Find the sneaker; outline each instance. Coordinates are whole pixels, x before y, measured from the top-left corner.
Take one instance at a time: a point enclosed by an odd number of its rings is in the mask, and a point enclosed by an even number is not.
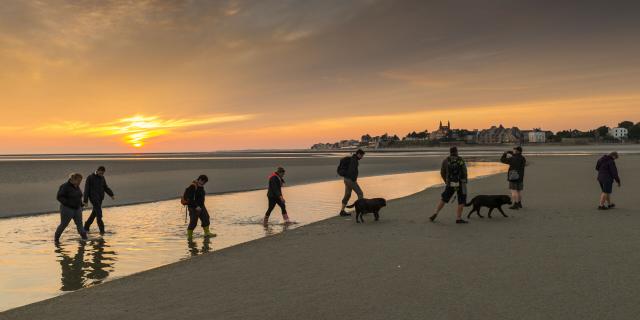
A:
[[[607,210],[610,209],[606,206],[600,206],[599,205],[598,210]]]
[[[611,203],[613,204],[609,204],[608,207],[610,209],[615,208],[615,204]]]
[[[434,222],[438,215],[439,214],[433,214],[433,215],[429,217],[429,220],[432,222]]]
[[[460,219],[458,219],[457,221],[456,219],[456,224],[467,224],[468,222],[468,221]]]
[[[350,215],[352,214],[347,212],[343,210],[338,214],[341,216],[352,216]]]
[[[513,205],[509,207],[509,209],[514,210],[518,210],[520,208],[518,204],[516,203],[513,204]]]

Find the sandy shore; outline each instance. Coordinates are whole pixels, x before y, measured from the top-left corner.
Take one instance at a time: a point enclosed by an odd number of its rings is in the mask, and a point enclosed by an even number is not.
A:
[[[191,180],[201,174],[206,174],[211,178],[207,188],[208,193],[218,193],[251,190],[265,188],[268,175],[279,165],[287,168],[287,183],[291,185],[337,179],[336,169],[339,158],[315,157],[306,156],[299,158],[269,159],[259,158],[227,159],[202,159],[180,160],[174,159],[152,160],[79,160],[35,161],[0,161],[0,217],[5,217],[44,212],[55,212],[59,205],[55,198],[59,185],[66,181],[66,177],[69,172],[79,172],[86,176],[101,164],[108,168],[107,181],[116,194],[116,201],[106,198],[104,206],[121,205],[178,198]],[[361,172],[363,176],[438,169],[440,159],[431,157],[367,157],[361,163]]]
[[[640,258],[640,241],[637,191],[640,185],[640,156],[626,156],[618,161],[623,180],[623,188],[614,190],[619,208],[605,212],[595,210],[599,190],[595,182],[594,156],[534,158],[528,169],[524,204],[526,209],[511,213],[511,218],[472,219],[469,225],[462,226],[454,224],[453,206],[447,207],[436,224],[427,223],[427,218],[438,198],[439,190],[431,189],[390,203],[382,214],[382,221],[359,225],[341,218],[330,219],[281,234],[173,264],[0,314],[0,319],[67,319],[71,314],[93,319],[399,319],[634,319],[640,311],[636,296],[640,289],[640,277],[636,269]],[[496,176],[472,182],[469,188],[471,194],[506,194],[504,176]]]

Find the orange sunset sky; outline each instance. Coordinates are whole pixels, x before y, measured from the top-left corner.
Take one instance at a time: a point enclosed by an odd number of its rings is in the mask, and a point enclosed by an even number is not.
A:
[[[273,0],[239,1],[63,1],[7,0],[0,7],[0,153],[161,152],[264,148],[307,148],[312,144],[387,132],[402,135],[415,130],[434,130],[440,121],[450,120],[455,128],[480,129],[499,124],[527,129],[537,127],[553,130],[614,125],[623,120],[640,121],[640,4],[632,1],[456,1],[404,0],[308,1]]]

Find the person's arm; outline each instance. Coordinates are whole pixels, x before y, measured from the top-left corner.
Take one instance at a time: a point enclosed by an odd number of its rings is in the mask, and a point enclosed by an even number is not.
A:
[[[467,163],[462,160],[462,181],[466,183],[468,180],[468,173],[466,164]]]
[[[86,178],[84,192],[83,201],[85,204],[88,203],[89,196],[91,188],[91,182],[90,184],[91,176],[90,176]]]
[[[612,161],[609,170],[610,168],[610,173],[614,180],[617,182],[619,186],[621,185],[621,181],[619,175],[616,164]]]
[[[114,194],[112,190],[109,187],[107,183],[105,178],[103,178],[103,188],[106,194],[107,193],[112,199],[114,198]]]
[[[359,161],[354,158],[356,157],[351,157],[349,166],[347,171],[347,175],[346,176],[350,179],[355,182],[357,179],[357,168],[358,164],[357,161]]]
[[[509,152],[504,152],[500,160],[500,162],[506,164],[510,164],[510,160],[508,156],[507,157],[508,153]]]
[[[602,161],[600,158],[597,162],[595,169],[597,171],[599,171],[602,163]]]
[[[63,184],[59,189],[57,195],[57,200],[63,205],[69,207],[69,204],[67,196],[66,188],[66,184]]]
[[[441,174],[441,176],[444,182],[446,182],[447,174],[447,167],[448,163],[446,158],[442,163],[440,172]]]

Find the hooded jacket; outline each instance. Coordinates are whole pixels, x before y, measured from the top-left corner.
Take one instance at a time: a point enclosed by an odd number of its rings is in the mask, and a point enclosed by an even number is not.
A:
[[[615,161],[615,159],[609,155],[605,155],[599,159],[596,166],[596,170],[598,171],[598,180],[604,182],[615,181],[620,184],[620,179]]]

